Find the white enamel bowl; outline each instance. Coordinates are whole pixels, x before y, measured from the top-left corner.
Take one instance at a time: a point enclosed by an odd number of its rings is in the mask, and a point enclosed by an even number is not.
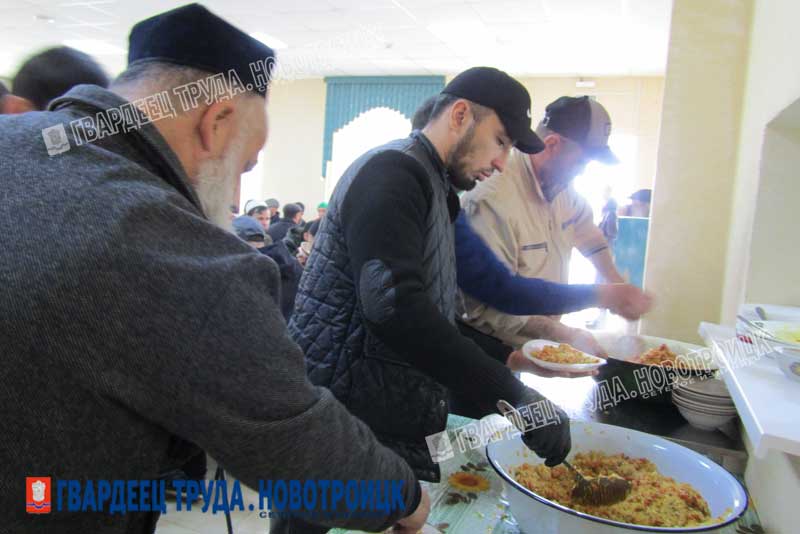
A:
[[[520,437],[500,440],[489,444],[485,452],[490,463],[503,480],[506,497],[510,503],[510,511],[525,534],[590,532],[595,533],[614,533],[635,531],[680,533],[699,532],[719,532],[742,515],[747,507],[747,496],[741,484],[728,472],[702,455],[660,437],[615,426],[589,422],[571,422],[572,440],[572,454],[594,450],[603,451],[609,454],[623,453],[636,458],[647,458],[656,465],[661,474],[672,477],[677,481],[691,484],[708,502],[712,517],[722,517],[722,523],[707,526],[672,528],[642,526],[608,520],[575,511],[537,495],[515,481],[511,473],[512,468],[525,463],[535,464],[543,462],[521,442]]]

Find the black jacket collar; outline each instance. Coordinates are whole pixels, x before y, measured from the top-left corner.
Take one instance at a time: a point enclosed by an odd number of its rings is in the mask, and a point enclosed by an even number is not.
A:
[[[414,130],[410,135],[416,139],[425,150],[436,169],[445,183],[448,189],[447,197],[448,207],[451,222],[455,221],[460,210],[460,204],[458,196],[455,189],[450,182],[447,169],[438,152],[429,139],[419,130]]]

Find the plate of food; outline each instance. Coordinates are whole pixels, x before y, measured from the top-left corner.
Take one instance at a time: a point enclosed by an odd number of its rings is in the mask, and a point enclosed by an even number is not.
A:
[[[603,359],[580,351],[564,343],[559,343],[547,340],[532,340],[525,343],[521,349],[524,356],[543,368],[554,371],[577,372],[586,372],[596,370],[607,362]]]
[[[694,350],[684,353],[677,353],[668,346],[667,343],[662,343],[656,347],[651,348],[627,360],[627,361],[644,365],[654,365],[669,368],[676,368],[680,370],[693,371],[712,371],[717,369],[716,364],[706,351],[701,350]]]
[[[637,391],[636,399],[668,405],[672,403],[671,393],[674,384],[690,381],[695,382],[713,377],[718,367],[711,350],[695,345],[675,340],[649,336],[628,336],[598,331],[594,336],[598,342],[608,353],[607,365],[599,369],[599,374],[594,378],[599,382],[607,380],[620,380],[627,391]]]

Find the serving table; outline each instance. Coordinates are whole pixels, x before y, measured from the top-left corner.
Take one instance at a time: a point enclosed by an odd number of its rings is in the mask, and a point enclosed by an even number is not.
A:
[[[704,454],[733,473],[741,482],[747,456],[736,426],[732,424],[721,431],[707,432],[690,427],[674,406],[653,404],[638,400],[624,401],[606,410],[594,410],[592,401],[597,392],[597,387],[593,379],[587,377],[571,379],[542,378],[524,372],[521,379],[528,385],[537,389],[562,407],[574,419],[595,421],[629,428],[662,436]],[[503,485],[501,479],[487,463],[483,447],[461,453],[455,446],[455,456],[441,463],[442,478],[440,483],[423,483],[430,493],[432,507],[428,522],[446,534],[522,534],[513,518],[508,512],[507,503],[503,497]],[[453,487],[448,481],[449,476],[459,472],[480,476],[488,481],[488,488],[482,491],[468,491]],[[752,505],[738,522],[725,530],[731,534],[751,532],[742,528],[759,528],[760,524]],[[448,419],[447,429],[452,430],[477,422],[473,419],[451,414]],[[351,534],[356,531],[336,529],[331,534]]]

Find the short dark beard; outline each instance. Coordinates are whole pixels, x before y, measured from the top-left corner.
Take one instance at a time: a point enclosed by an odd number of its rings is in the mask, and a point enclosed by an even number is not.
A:
[[[553,200],[568,184],[554,183],[552,176],[553,173],[558,175],[558,170],[552,167],[552,161],[547,164],[543,165],[534,171],[543,196],[548,203],[552,202]]]
[[[571,181],[563,182],[557,182],[555,183],[549,180],[545,182],[540,180],[540,187],[545,198],[548,203],[553,201],[555,197],[568,187]]]
[[[552,201],[560,190],[557,190],[557,186],[553,185],[549,183],[540,183],[540,187],[542,191],[543,195],[548,203]]]
[[[468,170],[464,168],[466,157],[473,151],[472,143],[474,136],[475,124],[473,123],[461,139],[457,142],[450,155],[446,164],[450,181],[455,188],[459,190],[468,191],[472,189],[476,186],[477,180],[467,174]]]

